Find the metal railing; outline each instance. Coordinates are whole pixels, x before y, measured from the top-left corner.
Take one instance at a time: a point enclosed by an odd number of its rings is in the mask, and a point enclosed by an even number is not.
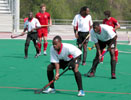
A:
[[[4,0],[7,1],[9,8],[10,13],[13,14],[14,14],[14,7],[13,9],[15,0]]]
[[[52,19],[53,26],[54,25],[71,25],[73,19]],[[121,27],[126,27],[131,28],[131,21],[129,21],[119,20],[118,22],[120,23]],[[20,28],[23,28],[24,24],[24,19],[20,19]],[[93,20],[93,22],[96,21],[100,22],[101,24],[103,20]]]

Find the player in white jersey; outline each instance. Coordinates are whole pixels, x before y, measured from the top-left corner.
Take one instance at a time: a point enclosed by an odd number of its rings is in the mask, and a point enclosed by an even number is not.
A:
[[[115,32],[114,32],[112,27],[107,25],[103,24],[100,25],[98,22],[94,22],[93,25],[93,30],[92,28],[90,32],[91,34],[91,40],[95,43],[97,51],[95,59],[93,61],[92,67],[88,73],[84,75],[90,77],[91,77],[95,76],[95,72],[98,64],[99,64],[100,61],[102,56],[102,52],[105,47],[108,46],[107,50],[110,52],[111,60],[111,75],[112,79],[116,79],[115,72],[116,65],[115,54],[114,56],[115,52],[115,44],[117,36]]]
[[[28,31],[25,45],[25,58],[24,56],[25,60],[28,56],[28,49],[30,42],[30,40],[32,40],[36,49],[36,53],[35,57],[38,57],[39,55],[39,48],[36,42],[37,38],[37,33],[36,29],[43,27],[46,27],[44,25],[40,25],[39,21],[35,18],[33,18],[33,14],[31,11],[29,14],[28,20],[26,20],[26,22],[24,24],[24,29],[22,33],[18,35],[15,36],[11,35],[11,38],[16,38],[20,36],[22,36],[26,34],[25,32]]]
[[[92,18],[90,14],[89,13],[89,8],[86,6],[85,6],[81,8],[80,13],[81,14],[77,14],[74,18],[72,24],[74,28],[75,37],[77,38],[77,42],[79,49],[80,47],[81,51],[83,46],[83,58],[82,65],[85,65],[86,64],[87,50],[87,44],[89,40],[89,37],[84,43],[82,47],[81,45],[83,41],[84,41],[86,37],[89,33],[89,32],[92,27],[93,22],[92,24]],[[81,56],[80,59],[81,61]]]
[[[64,69],[69,66],[69,64],[68,66],[69,62],[71,62],[70,65],[71,66],[73,67],[72,70],[74,73],[78,88],[78,96],[84,96],[85,94],[83,90],[82,83],[82,79],[81,74],[78,70],[79,65],[77,61],[77,58],[82,54],[81,50],[74,46],[74,45],[66,43],[62,43],[61,37],[59,36],[55,36],[53,39],[53,43],[52,41],[53,46],[51,46],[50,51],[50,62],[52,62],[48,65],[47,72],[49,82],[53,80],[54,76],[54,71],[53,73],[54,68],[56,70],[55,79],[58,80],[59,78],[59,69]],[[52,83],[48,89],[43,91],[43,93],[55,93],[54,83]]]

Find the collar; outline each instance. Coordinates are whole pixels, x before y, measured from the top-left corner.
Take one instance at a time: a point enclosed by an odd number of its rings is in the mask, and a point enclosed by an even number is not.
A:
[[[58,50],[58,54],[59,56],[61,52],[63,47],[63,44],[61,42],[61,47],[59,51]]]
[[[34,19],[33,18],[30,20],[28,18],[29,23],[30,22]]]

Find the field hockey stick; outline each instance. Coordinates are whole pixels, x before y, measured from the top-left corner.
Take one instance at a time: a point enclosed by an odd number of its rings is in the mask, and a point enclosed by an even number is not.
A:
[[[88,47],[89,50],[92,50],[95,46],[94,44],[92,47]]]
[[[49,86],[56,81],[55,78],[51,81],[41,89],[35,90],[34,91],[35,94],[39,94]],[[69,67],[65,69],[59,76],[59,77],[63,75],[63,74],[67,71],[72,67]]]
[[[93,69],[92,67],[85,75],[86,76],[88,76],[91,71],[92,73],[92,69]],[[100,59],[109,51],[107,49],[106,52],[102,55]]]
[[[82,46],[87,39],[89,38],[90,34],[88,34],[82,43],[83,44],[79,44],[79,47],[83,47]]]
[[[100,58],[100,59],[105,56],[105,55],[108,51],[107,49],[106,52],[103,54],[102,55]]]

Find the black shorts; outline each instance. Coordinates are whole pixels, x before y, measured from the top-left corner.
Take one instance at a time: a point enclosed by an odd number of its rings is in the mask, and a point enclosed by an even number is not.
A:
[[[77,40],[77,44],[83,44],[81,43],[85,40],[86,36],[90,33],[88,32],[78,32],[78,36],[79,36]],[[89,38],[84,42],[88,43],[89,39]]]
[[[109,46],[112,41],[111,39],[107,41],[102,41],[98,40],[99,45],[101,50],[102,50],[108,45]],[[115,48],[115,42],[117,41],[113,41],[112,46],[111,44],[111,48]]]
[[[63,70],[68,66],[69,68],[68,64],[69,66],[70,61],[59,60],[61,61],[59,61],[60,67],[60,69],[64,69]],[[75,64],[75,60],[71,61],[73,63],[70,64],[72,68],[74,68],[76,63]],[[52,63],[50,64],[54,67],[52,68],[55,69],[55,67],[54,63]]]
[[[28,32],[27,37],[28,38],[32,39],[31,40],[35,39],[36,41],[38,39],[38,35],[37,32]]]
[[[26,44],[29,44],[30,43],[30,39],[31,40],[36,43],[37,39],[38,39],[38,35],[37,32],[30,32],[32,33],[28,33],[27,36],[26,40]]]

